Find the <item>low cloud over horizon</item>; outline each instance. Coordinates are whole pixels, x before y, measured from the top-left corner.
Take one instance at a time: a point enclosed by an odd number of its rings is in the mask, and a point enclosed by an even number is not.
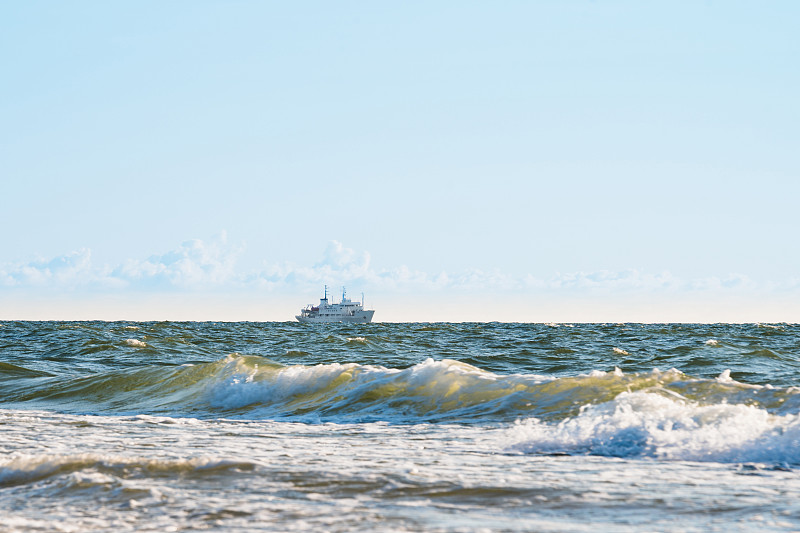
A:
[[[488,291],[563,292],[600,292],[679,293],[705,291],[773,293],[797,292],[800,285],[798,278],[782,280],[756,280],[738,272],[688,279],[675,276],[667,270],[657,273],[628,269],[620,271],[599,270],[556,273],[546,278],[528,274],[517,276],[498,270],[465,269],[457,272],[428,272],[403,265],[379,269],[372,266],[371,253],[348,248],[338,241],[330,241],[318,261],[312,265],[299,265],[288,261],[267,263],[260,269],[248,270],[239,267],[238,261],[245,246],[229,243],[225,232],[209,240],[195,239],[185,241],[172,250],[142,259],[130,258],[116,265],[98,265],[93,261],[91,249],[83,248],[53,258],[0,265],[0,291],[37,291],[123,293],[130,291],[173,292],[234,291],[289,291],[327,284],[332,286],[349,285],[364,290],[393,292],[465,290],[478,293]]]

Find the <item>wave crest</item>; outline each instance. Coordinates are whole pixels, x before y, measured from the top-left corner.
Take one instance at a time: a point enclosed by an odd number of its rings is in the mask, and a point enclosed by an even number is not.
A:
[[[624,392],[609,403],[585,406],[577,417],[567,419],[555,424],[532,418],[518,423],[512,432],[517,442],[511,448],[524,453],[545,453],[583,454],[619,457],[645,457],[672,460],[728,462],[747,462],[800,464],[800,414],[772,415],[766,409],[750,405],[713,404],[702,405],[679,398],[648,392]]]
[[[58,376],[0,380],[0,391],[5,397],[61,411],[94,413],[99,410],[121,413],[201,417],[232,417],[258,419],[297,417],[310,421],[325,420],[413,422],[512,422],[518,418],[537,418],[554,423],[581,415],[586,408],[615,401],[624,393],[642,392],[704,406],[727,405],[753,406],[775,415],[800,414],[800,389],[750,385],[735,381],[728,370],[715,379],[692,378],[676,370],[624,374],[619,368],[611,372],[597,370],[570,378],[527,374],[496,374],[457,360],[427,360],[403,369],[353,363],[335,363],[315,365],[284,365],[263,357],[232,354],[215,362],[171,367],[151,366],[68,379]]]
[[[281,415],[314,413],[319,416],[347,413],[368,416],[402,414],[433,417],[447,413],[452,415],[459,411],[504,401],[530,386],[551,379],[539,376],[500,376],[456,360],[428,360],[403,370],[351,363],[309,366],[299,365],[262,370],[256,366],[245,372],[236,372],[210,387],[211,405],[226,409],[237,409],[257,405],[265,412]]]

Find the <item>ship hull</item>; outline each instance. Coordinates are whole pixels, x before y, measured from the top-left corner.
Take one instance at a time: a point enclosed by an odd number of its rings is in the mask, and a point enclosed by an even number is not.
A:
[[[306,323],[370,323],[374,314],[374,310],[370,310],[361,312],[353,316],[304,316],[298,315],[295,317],[299,322]]]

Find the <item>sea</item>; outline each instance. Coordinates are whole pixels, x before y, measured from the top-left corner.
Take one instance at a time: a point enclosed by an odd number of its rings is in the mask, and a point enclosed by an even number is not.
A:
[[[800,531],[800,324],[614,324],[418,323],[326,324],[226,322],[24,322],[0,321],[0,531],[86,532],[91,531],[325,531],[450,532]]]

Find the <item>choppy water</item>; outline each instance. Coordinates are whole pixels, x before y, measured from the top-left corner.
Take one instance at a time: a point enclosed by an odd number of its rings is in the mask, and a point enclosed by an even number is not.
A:
[[[800,530],[800,325],[399,324],[195,323],[0,322],[0,531],[248,530],[383,531],[699,531]]]

